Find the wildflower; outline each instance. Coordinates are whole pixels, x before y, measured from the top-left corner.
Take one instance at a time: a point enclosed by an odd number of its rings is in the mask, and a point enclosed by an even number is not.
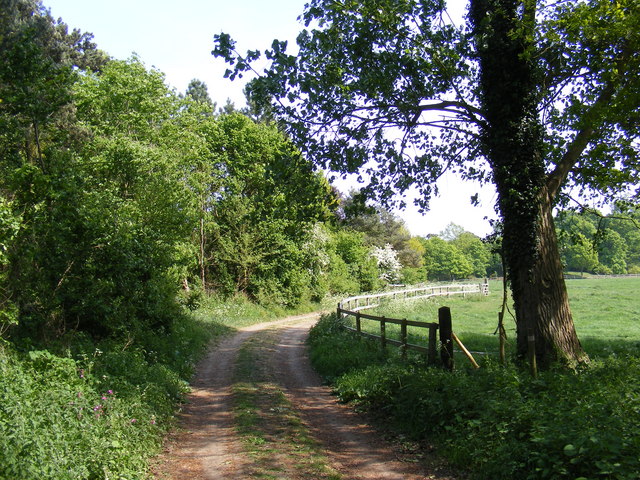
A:
[[[137,419],[133,418],[132,420],[131,418],[131,423],[133,424],[137,422]]]

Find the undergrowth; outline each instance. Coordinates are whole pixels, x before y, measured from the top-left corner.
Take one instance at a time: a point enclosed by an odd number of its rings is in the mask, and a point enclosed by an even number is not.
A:
[[[270,319],[285,312],[270,310],[256,305],[241,297],[227,301],[200,298],[200,308],[174,319],[171,327],[153,331],[130,332],[117,339],[113,338],[96,342],[85,334],[73,332],[52,343],[40,344],[0,340],[0,396],[0,480],[144,479],[148,477],[148,458],[159,451],[163,435],[174,423],[174,415],[185,394],[196,363],[212,338],[232,331],[235,327]]]
[[[514,364],[504,367],[488,359],[478,371],[458,367],[453,373],[412,363],[403,363],[382,354],[376,347],[363,345],[370,342],[340,330],[335,315],[324,317],[314,329],[310,338],[312,361],[321,374],[331,380],[340,399],[391,421],[402,432],[416,438],[427,438],[438,446],[438,451],[453,464],[466,469],[477,479],[637,479],[640,463],[640,359],[633,356],[621,355],[597,360],[577,371],[555,370],[541,373],[538,379],[531,378],[527,371]]]
[[[175,321],[170,330],[139,336],[131,335],[125,338],[104,340],[97,343],[84,334],[72,333],[54,343],[36,346],[5,343],[0,350],[0,479],[71,479],[146,478],[147,458],[158,450],[163,433],[171,426],[176,407],[187,390],[195,362],[211,337],[224,333],[227,329],[214,323],[205,324],[185,315]]]

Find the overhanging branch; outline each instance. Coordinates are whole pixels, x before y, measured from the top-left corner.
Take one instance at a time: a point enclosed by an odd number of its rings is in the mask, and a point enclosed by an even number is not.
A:
[[[610,104],[618,85],[613,80],[609,80],[606,84],[598,97],[584,116],[584,125],[577,133],[574,139],[569,146],[553,172],[548,176],[547,185],[548,194],[551,200],[556,197],[562,185],[584,151],[587,147],[600,123],[599,114],[600,110]],[[621,56],[616,63],[616,67],[618,72],[618,78],[622,77],[622,73],[627,69],[628,63],[632,53],[628,41],[623,47]]]

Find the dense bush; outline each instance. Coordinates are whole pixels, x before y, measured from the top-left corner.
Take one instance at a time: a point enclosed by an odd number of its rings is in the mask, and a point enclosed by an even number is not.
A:
[[[164,431],[171,425],[176,406],[184,394],[196,360],[211,335],[223,332],[223,327],[182,318],[169,330],[141,339],[126,341],[105,340],[97,345],[84,334],[72,334],[46,349],[22,351],[6,346],[0,348],[0,479],[146,478],[147,456],[157,451]]]
[[[428,437],[439,446],[439,451],[456,465],[467,467],[476,479],[535,479],[584,478],[635,479],[640,468],[640,388],[637,379],[640,374],[640,358],[628,356],[599,360],[577,371],[557,370],[544,372],[536,379],[514,365],[504,367],[488,362],[479,370],[457,370],[451,373],[435,368],[425,368],[382,359],[374,353],[367,362],[362,356],[362,341],[335,331],[338,327],[328,319],[321,328],[317,328],[311,342],[313,364],[328,378],[339,377],[334,384],[340,398],[375,413],[382,413],[399,428],[417,438]]]

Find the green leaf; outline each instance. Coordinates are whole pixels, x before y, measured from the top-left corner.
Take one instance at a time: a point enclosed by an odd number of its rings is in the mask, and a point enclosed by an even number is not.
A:
[[[578,450],[575,446],[571,444],[566,444],[563,450],[565,455],[571,457],[572,457],[578,454]]]

